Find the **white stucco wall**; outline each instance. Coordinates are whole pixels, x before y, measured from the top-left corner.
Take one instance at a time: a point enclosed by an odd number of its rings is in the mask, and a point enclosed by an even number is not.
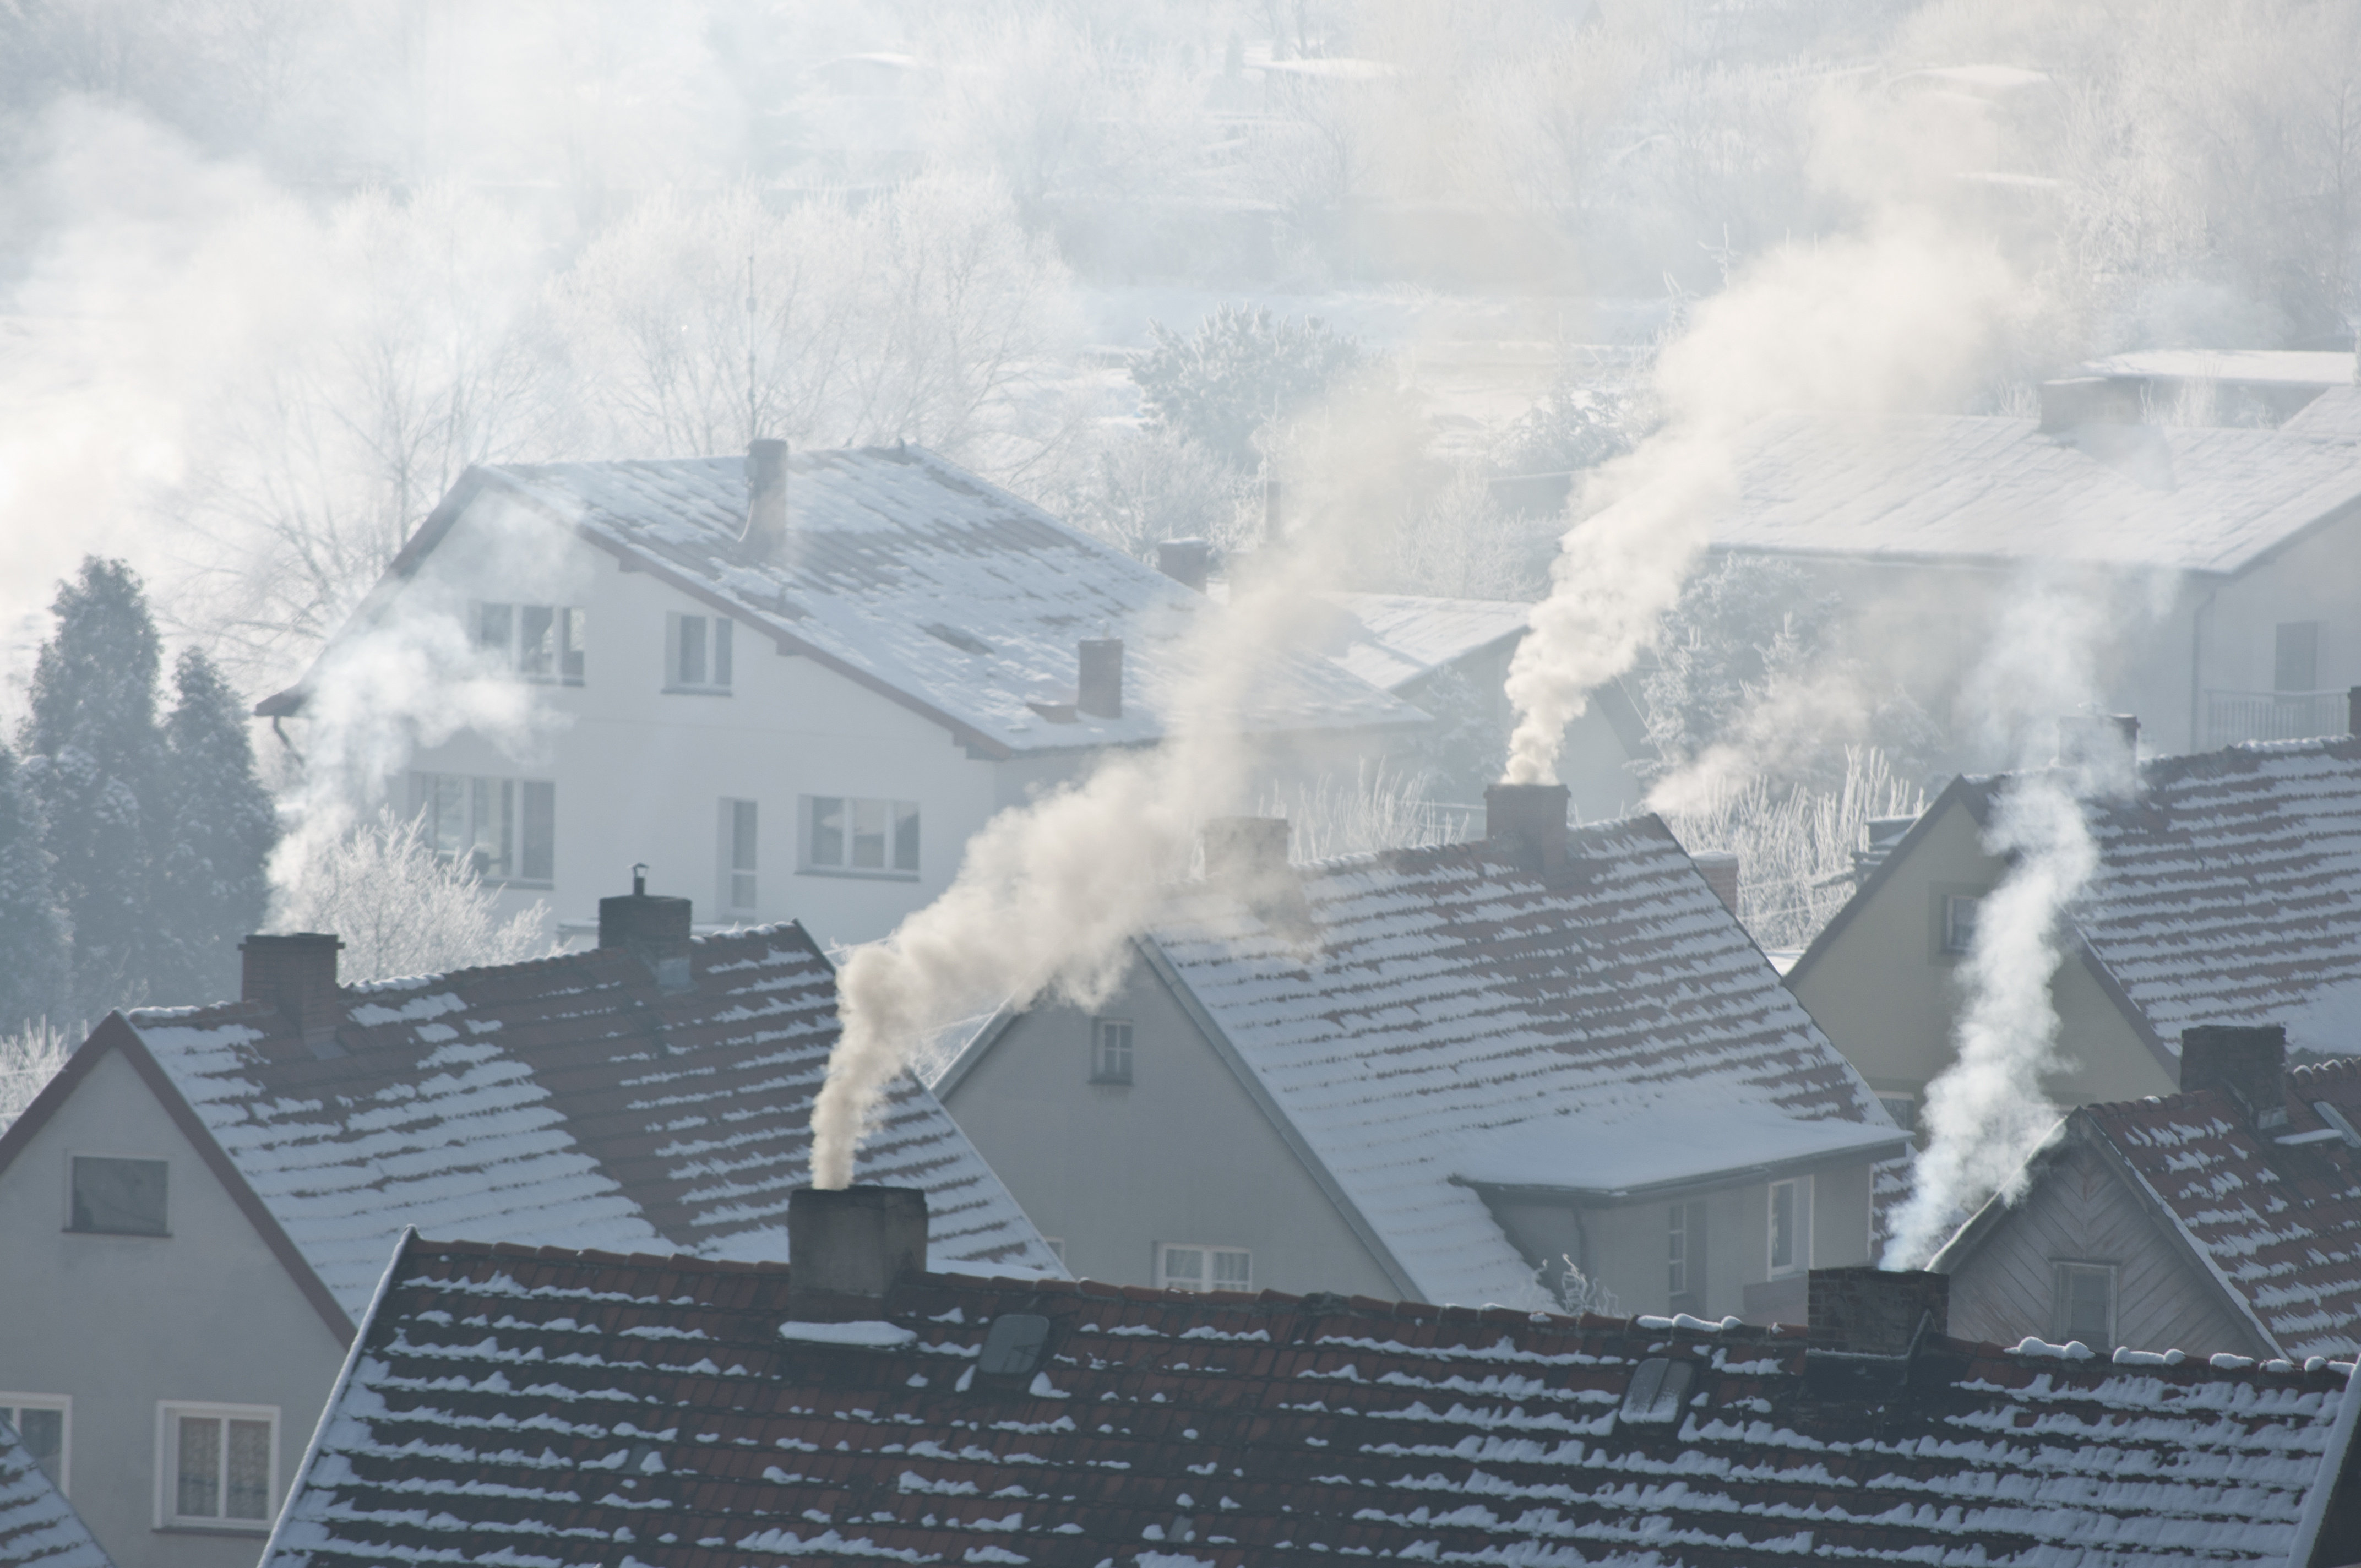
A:
[[[280,1417],[274,1510],[342,1363],[345,1349],[124,1058],[111,1054],[100,1062],[0,1178],[0,1391],[71,1397],[70,1497],[100,1542],[122,1568],[250,1568],[264,1541],[260,1530],[224,1533],[157,1529],[159,1400],[278,1407]],[[167,1161],[169,1236],[145,1237],[68,1233],[70,1161],[78,1153]]]

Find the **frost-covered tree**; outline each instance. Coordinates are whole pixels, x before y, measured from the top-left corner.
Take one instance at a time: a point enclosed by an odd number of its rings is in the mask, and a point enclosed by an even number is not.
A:
[[[258,777],[245,722],[244,705],[203,652],[189,649],[175,664],[176,705],[164,725],[163,803],[166,822],[158,872],[159,938],[150,988],[155,996],[190,1003],[236,994],[238,981],[237,941],[263,927],[270,895],[266,864],[278,836],[275,808]]]
[[[68,927],[57,900],[40,812],[12,751],[0,746],[0,1033],[21,1029],[31,1021],[56,1015],[67,1004],[71,956]]]
[[[28,757],[26,774],[43,808],[57,890],[72,933],[72,1003],[85,1016],[143,1001],[156,945],[153,802],[159,799],[163,745],[154,709],[161,645],[138,578],[125,564],[86,557],[75,580],[61,585],[53,604],[58,631],[38,652],[21,743]]]
[[[331,932],[345,941],[340,970],[352,981],[521,961],[548,955],[549,946],[540,935],[548,915],[540,901],[504,922],[497,915],[498,898],[465,858],[446,861],[436,855],[418,818],[400,817],[389,808],[307,858],[300,881],[288,892],[277,923],[284,929]]]
[[[1130,369],[1147,411],[1157,425],[1194,442],[1236,469],[1252,470],[1261,459],[1256,439],[1268,426],[1315,403],[1368,367],[1371,356],[1355,337],[1334,332],[1318,318],[1275,317],[1268,309],[1224,303],[1205,318],[1193,334],[1183,335],[1158,323],[1149,323],[1150,351]]]

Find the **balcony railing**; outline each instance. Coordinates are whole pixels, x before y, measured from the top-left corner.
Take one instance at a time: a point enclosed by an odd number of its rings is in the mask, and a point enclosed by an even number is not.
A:
[[[2247,740],[2282,740],[2345,734],[2349,725],[2347,692],[2257,692],[2207,689],[2204,750]]]

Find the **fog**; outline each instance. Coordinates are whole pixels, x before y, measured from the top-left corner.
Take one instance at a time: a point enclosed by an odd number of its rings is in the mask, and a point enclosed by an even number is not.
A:
[[[1093,995],[1204,819],[1253,806],[1230,718],[1257,659],[1315,641],[1299,597],[1351,588],[1528,600],[1534,608],[1506,685],[1513,726],[1429,760],[1439,777],[1554,779],[1568,727],[1609,683],[1649,676],[1733,486],[1738,438],[1765,414],[2030,411],[2037,383],[2097,355],[2139,347],[2352,347],[2355,239],[2361,227],[2361,5],[2256,0],[2081,5],[2014,0],[1568,0],[940,4],[195,0],[163,10],[110,0],[24,0],[0,17],[0,621],[16,710],[53,585],[88,554],[124,557],[146,577],[170,637],[210,651],[250,699],[300,676],[467,465],[741,452],[749,439],[925,444],[1136,554],[1181,534],[1266,549],[1263,576],[1202,620],[1194,687],[1170,742],[996,820],[944,901],[847,963],[844,1064],[824,1109],[823,1176],[840,1182],[873,1094],[928,1035],[997,996]],[[1912,647],[1908,609],[1858,597],[1826,609],[1827,642],[1773,659],[1711,732],[1684,733],[1632,795],[1677,817],[1758,783],[1785,790],[1872,746],[1906,786],[1932,788],[1959,767],[2041,767],[2057,716],[2115,700],[2094,647],[2154,613],[2030,582],[1967,654]],[[1897,1255],[1922,1257],[1942,1220],[1993,1189],[2048,1125],[2058,921],[2091,872],[2079,806],[2100,784],[2057,777],[2005,795],[1993,846],[2017,857],[1972,969],[1960,1073],[1930,1096],[1927,1175]],[[467,650],[405,632],[344,643],[324,672],[304,752],[262,741],[295,834],[276,868],[290,891],[412,747],[459,727],[531,735],[538,718],[468,671]],[[1334,375],[1286,405],[1242,395],[1229,446],[1186,423],[1143,367],[1223,305],[1326,323]],[[1565,488],[1565,507],[1509,504],[1499,482],[1543,474]],[[1271,485],[1288,499],[1278,537],[1263,539]]]

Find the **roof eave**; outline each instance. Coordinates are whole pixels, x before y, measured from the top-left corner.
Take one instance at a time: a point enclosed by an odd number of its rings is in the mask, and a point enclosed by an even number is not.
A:
[[[1448,1179],[1451,1184],[1473,1189],[1488,1198],[1584,1206],[1612,1207],[1661,1201],[1738,1184],[1784,1179],[1857,1164],[1874,1164],[1905,1155],[1911,1146],[1908,1135],[1897,1132],[1893,1138],[1845,1149],[1719,1168],[1650,1182],[1613,1187],[1588,1187],[1566,1184],[1504,1182],[1455,1175]]]

